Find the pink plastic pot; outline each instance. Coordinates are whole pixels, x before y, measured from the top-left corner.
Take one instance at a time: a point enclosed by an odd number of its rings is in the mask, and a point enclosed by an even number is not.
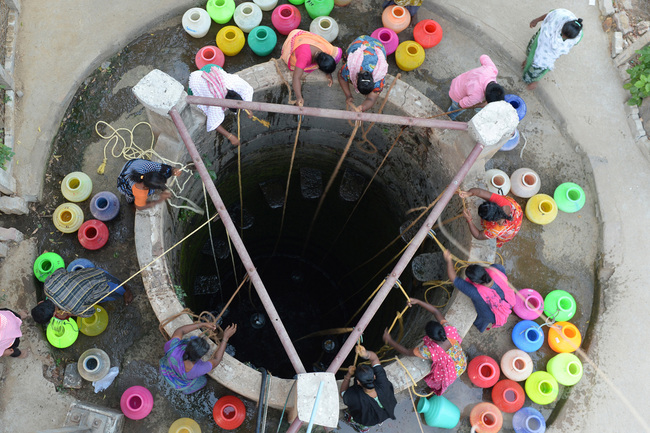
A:
[[[195,57],[195,63],[198,69],[202,68],[208,64],[214,64],[223,67],[225,61],[225,57],[222,51],[218,47],[214,46],[205,46],[200,49],[197,53]]]
[[[282,4],[274,9],[271,19],[273,25],[278,32],[283,35],[288,35],[291,31],[296,29],[300,25],[301,15],[297,7],[290,4]]]
[[[399,44],[399,39],[397,33],[391,29],[384,27],[382,27],[375,30],[370,36],[380,41],[384,46],[387,56],[395,52]]]
[[[536,291],[530,288],[526,288],[519,291],[519,293],[516,297],[516,304],[513,309],[516,315],[522,319],[527,320],[534,320],[542,314],[544,309],[544,302],[542,296]]]
[[[141,386],[133,386],[125,390],[121,398],[120,403],[121,409],[125,416],[134,420],[139,420],[145,418],[151,411],[153,407],[153,396],[149,390]]]

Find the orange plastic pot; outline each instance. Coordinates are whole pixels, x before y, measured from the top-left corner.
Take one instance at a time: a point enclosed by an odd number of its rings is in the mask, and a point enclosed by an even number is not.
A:
[[[383,26],[392,30],[398,33],[404,30],[409,26],[411,18],[410,14],[407,9],[401,6],[396,5],[392,5],[383,10],[382,16],[382,20]]]
[[[526,395],[524,389],[517,382],[507,379],[505,379],[498,382],[493,388],[491,394],[493,403],[502,411],[508,413],[514,413],[523,407]]]
[[[220,398],[215,404],[213,410],[213,417],[217,425],[223,429],[228,430],[233,430],[241,426],[246,416],[246,409],[243,402],[238,398],[231,395]]]
[[[573,352],[581,345],[581,336],[580,332],[576,326],[568,322],[557,322],[549,328],[548,343],[552,350],[558,353],[568,353]]]
[[[467,370],[470,381],[476,386],[482,388],[487,388],[491,387],[499,380],[500,370],[497,362],[489,356],[481,355],[471,360],[468,366]]]
[[[499,432],[503,424],[503,417],[501,412],[493,403],[483,402],[476,405],[472,410],[470,414],[470,423],[474,429],[475,432],[480,433],[495,433]]]

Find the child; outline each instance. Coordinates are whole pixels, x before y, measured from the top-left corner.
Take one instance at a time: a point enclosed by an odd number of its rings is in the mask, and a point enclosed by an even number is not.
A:
[[[27,352],[22,352],[18,348],[22,334],[20,328],[23,320],[28,316],[26,312],[22,311],[17,313],[9,309],[3,308],[0,311],[0,356],[8,356],[16,358],[24,358],[27,356]]]

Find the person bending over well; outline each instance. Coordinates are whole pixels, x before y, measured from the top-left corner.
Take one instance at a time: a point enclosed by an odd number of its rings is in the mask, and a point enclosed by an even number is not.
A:
[[[143,159],[131,159],[125,163],[117,180],[117,189],[125,196],[127,203],[134,203],[136,208],[140,210],[149,208],[170,198],[171,194],[167,189],[166,183],[169,178],[173,176],[180,176],[181,170],[173,168],[171,166]],[[162,191],[158,200],[147,201],[148,197],[153,194],[158,190]]]
[[[213,357],[206,361],[200,359],[209,351],[209,344],[206,339],[194,336],[189,338],[183,338],[188,333],[201,328],[212,330],[217,329],[215,324],[202,322],[183,326],[175,330],[170,339],[164,346],[165,354],[160,361],[160,373],[171,386],[185,394],[191,394],[203,388],[207,383],[206,375],[221,363],[228,341],[235,333],[238,325],[231,324],[224,331],[223,337]]]
[[[453,79],[450,85],[449,96],[452,102],[447,112],[456,111],[448,114],[449,118],[454,120],[468,108],[472,107],[481,108],[489,103],[499,101],[503,101],[505,96],[505,91],[502,86],[497,83],[498,70],[488,55],[482,55],[479,59],[481,66],[468,71],[460,75]]]
[[[346,62],[341,68],[338,75],[339,84],[346,97],[346,103],[351,106],[355,103],[350,88],[350,83],[356,92],[366,96],[365,101],[357,108],[364,112],[372,108],[383,88],[388,67],[385,48],[379,40],[366,35],[362,35],[350,44],[347,50],[347,57]]]
[[[436,395],[442,395],[446,390],[466,369],[467,359],[461,347],[462,339],[459,335],[457,329],[446,320],[444,316],[435,306],[415,298],[410,298],[409,306],[418,305],[422,307],[433,315],[435,320],[429,321],[424,328],[426,333],[420,345],[412,349],[408,349],[393,340],[387,328],[384,332],[383,338],[386,343],[402,354],[408,356],[414,356],[432,361],[431,371],[424,379],[427,384]]]

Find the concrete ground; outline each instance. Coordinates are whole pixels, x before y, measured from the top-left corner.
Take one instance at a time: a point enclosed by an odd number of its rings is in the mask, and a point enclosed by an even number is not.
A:
[[[598,9],[584,1],[562,2],[554,0],[534,6],[520,2],[464,0],[453,4],[426,0],[420,16],[437,18],[450,29],[438,53],[419,70],[402,78],[435,100],[442,95],[428,94],[423,73],[444,81],[474,66],[482,48],[496,61],[507,84],[524,98],[540,116],[526,119],[522,127],[533,137],[547,137],[534,129],[559,134],[575,146],[575,154],[566,153],[553,142],[530,141],[521,162],[542,161],[548,172],[557,167],[573,176],[593,177],[599,219],[589,219],[593,230],[582,240],[583,232],[572,232],[572,238],[550,226],[541,232],[544,258],[553,258],[562,274],[572,273],[590,281],[593,263],[578,263],[573,270],[562,266],[562,254],[584,254],[570,249],[578,243],[598,250],[596,289],[601,294],[597,319],[583,318],[592,328],[592,341],[587,355],[594,363],[574,390],[549,432],[650,431],[635,415],[644,415],[648,412],[643,357],[647,351],[638,342],[648,338],[648,320],[642,308],[649,303],[649,293],[635,288],[643,286],[643,261],[650,235],[643,230],[648,214],[647,149],[638,147],[628,129],[623,105],[627,97],[610,57],[608,37],[601,30]],[[22,0],[15,76],[24,96],[17,101],[15,174],[21,195],[36,198],[40,193],[51,143],[70,100],[87,75],[129,41],[166,17],[179,15],[196,1],[140,1],[137,8],[123,0],[106,3],[73,1],[56,8],[46,8],[32,0]],[[48,347],[29,320],[25,329],[25,346],[33,349],[29,360],[1,360],[0,367],[4,367],[0,408],[0,431],[33,431],[62,425],[71,397],[57,392],[43,377],[43,365],[52,365]],[[585,20],[585,39],[567,56],[563,58],[533,94],[524,90],[517,73],[532,31],[526,23],[554,7],[567,7]],[[3,298],[3,303],[25,307],[35,303],[35,291],[29,269],[19,265],[33,263],[37,246],[28,240],[13,249],[0,274],[3,291],[24,286]],[[416,427],[408,399],[400,406],[399,422],[388,422],[376,431],[413,431]],[[512,257],[529,258],[537,240],[523,237],[513,248]],[[25,418],[23,407],[38,408],[37,414]],[[511,156],[500,156],[503,167],[514,163]],[[579,170],[573,168],[578,160],[585,165]],[[635,332],[629,332],[632,317]],[[468,342],[479,337],[468,334]],[[151,426],[151,431],[165,431]]]

